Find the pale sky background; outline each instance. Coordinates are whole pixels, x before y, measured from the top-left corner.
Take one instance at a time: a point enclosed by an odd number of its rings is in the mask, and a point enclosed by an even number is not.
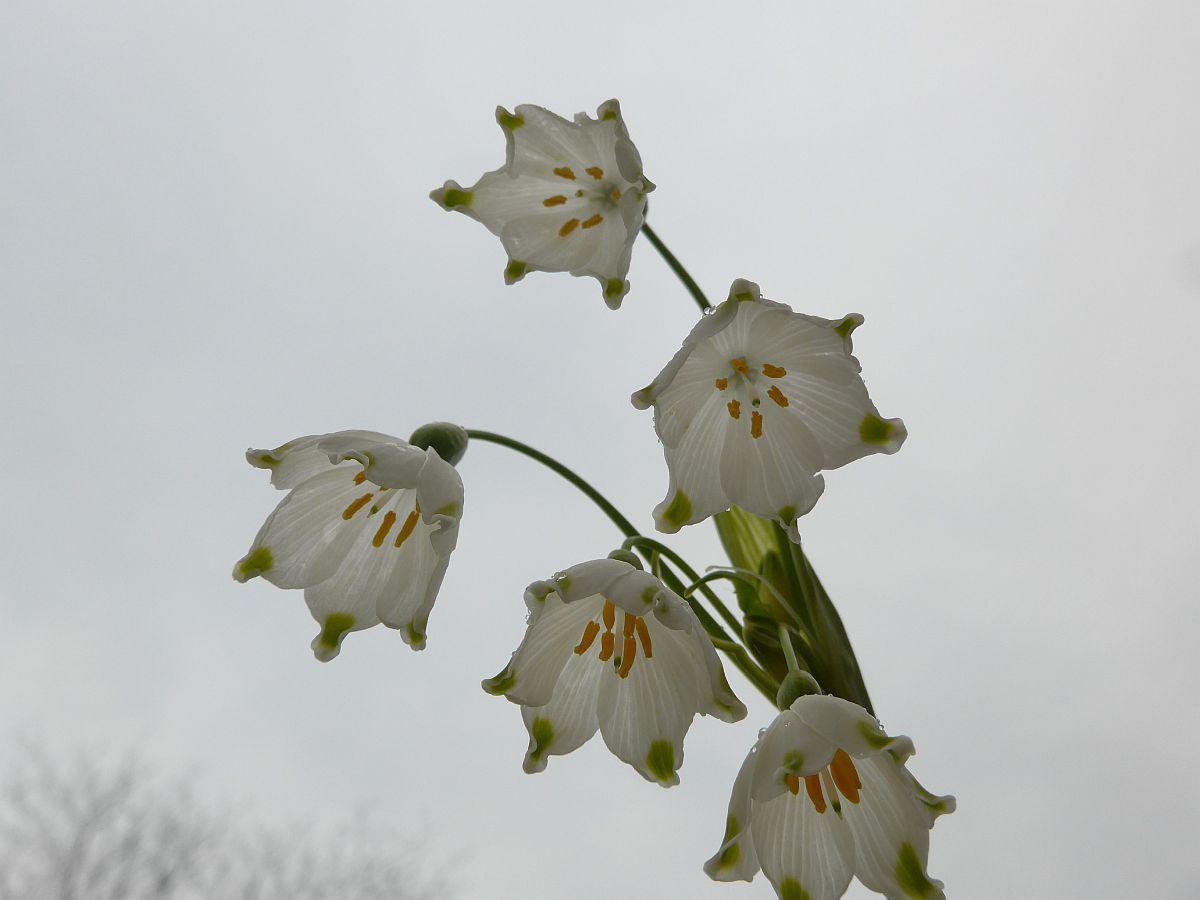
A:
[[[627,401],[673,354],[697,313],[648,243],[636,244],[624,309],[608,311],[594,281],[540,273],[506,289],[500,243],[476,223],[441,212],[425,195],[449,177],[467,184],[504,161],[493,106],[533,102],[568,115],[617,96],[653,182],[651,221],[715,301],[741,276],[799,310],[827,317],[864,313],[854,344],[876,404],[911,431],[903,451],[839,469],[802,529],[811,558],[841,609],[884,726],[916,741],[912,770],[931,790],[957,794],[960,809],[935,827],[929,868],[954,898],[1200,898],[1197,678],[1197,340],[1200,318],[1200,6],[1193,2],[478,4],[2,0],[0,13],[0,419],[3,423],[0,728],[71,748],[135,748],[168,770],[195,765],[209,791],[281,817],[334,818],[362,805],[430,838],[461,898],[771,898],[769,884],[713,885],[699,869],[720,841],[730,783],[771,708],[733,675],[751,714],[736,726],[699,718],[689,733],[680,787],[660,790],[593,743],[530,777],[519,768],[526,741],[517,707],[480,691],[524,634],[523,586],[616,546],[620,535],[580,494],[532,463],[494,446],[473,444],[460,467],[468,495],[460,539],[420,655],[382,628],[350,636],[336,662],[317,664],[307,647],[316,629],[298,594],[228,575],[279,497],[241,453],[309,433],[361,427],[403,435],[434,418],[514,434],[575,466],[645,530],[668,477],[649,417]],[[723,560],[711,527],[698,524],[671,542],[698,566]]]

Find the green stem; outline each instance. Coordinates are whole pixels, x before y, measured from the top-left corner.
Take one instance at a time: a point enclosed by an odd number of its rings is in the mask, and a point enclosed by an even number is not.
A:
[[[712,307],[701,289],[675,256],[671,252],[647,223],[643,223],[641,230],[696,301],[702,311],[708,310]]]
[[[788,668],[789,673],[794,673],[807,672],[799,663],[792,641],[790,630],[781,622],[778,627],[779,637],[781,645]]]
[[[626,517],[609,501],[585,480],[563,464],[549,456],[517,440],[490,432],[472,429],[466,429],[469,439],[494,443],[516,451],[540,463],[561,476],[576,487],[593,501],[627,537],[637,536],[638,531]]]

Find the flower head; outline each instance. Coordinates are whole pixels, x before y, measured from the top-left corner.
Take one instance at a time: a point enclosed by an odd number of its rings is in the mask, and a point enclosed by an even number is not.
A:
[[[549,756],[569,753],[586,742],[599,729],[608,748],[649,780],[668,786],[676,784],[683,756],[682,741],[697,711],[730,722],[742,719],[747,711],[728,686],[719,659],[691,608],[657,579],[624,561],[604,559],[577,564],[549,580],[531,583],[524,596],[530,612],[527,634],[503,672],[483,683],[484,689],[521,705],[530,741],[523,768],[530,773],[544,770]]]
[[[782,899],[837,900],[855,876],[868,888],[892,898],[944,900],[942,884],[926,875],[930,831],[937,816],[955,810],[954,797],[932,795],[906,770],[905,762],[915,751],[908,737],[889,737],[862,707],[830,695],[801,696],[764,731],[748,755],[733,785],[723,846],[703,867],[709,876],[718,881],[751,880],[761,867]]]
[[[484,175],[468,189],[451,180],[429,194],[441,207],[473,217],[499,237],[510,258],[504,273],[506,284],[516,283],[529,271],[565,271],[598,279],[607,305],[616,310],[630,287],[626,281],[632,246],[643,221],[647,195],[655,186],[643,176],[641,160],[627,132],[616,99],[600,105],[595,119],[579,112],[573,123],[539,106],[520,105],[511,113],[499,106],[495,115],[505,134],[507,143],[506,165]]]
[[[310,612],[322,628],[311,646],[318,659],[326,662],[337,655],[345,634],[381,623],[400,630],[404,641],[417,651],[425,646],[427,621],[456,541],[464,499],[462,483],[453,465],[431,448],[423,450],[395,437],[368,431],[344,431],[299,438],[272,450],[247,450],[246,458],[253,466],[270,470],[273,486],[289,491],[259,531],[248,553],[234,566],[234,579],[244,582],[259,575],[281,588],[303,588]]]
[[[671,533],[735,505],[778,523],[797,541],[796,518],[811,510],[825,487],[821,469],[833,469],[870,453],[895,453],[907,435],[901,419],[882,419],[868,395],[851,347],[851,333],[864,319],[853,313],[836,322],[794,312],[786,305],[763,299],[757,285],[741,279],[734,282],[728,298],[694,327],[681,348],[650,385],[632,395],[632,403],[641,410],[654,405],[656,431],[663,444],[670,475],[668,494],[653,512],[658,530]]]

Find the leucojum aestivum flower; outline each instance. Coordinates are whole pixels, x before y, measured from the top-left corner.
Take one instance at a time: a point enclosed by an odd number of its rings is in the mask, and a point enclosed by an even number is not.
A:
[[[547,467],[590,498],[624,536],[620,546],[531,583],[524,592],[527,632],[508,663],[482,687],[518,705],[529,737],[524,771],[542,772],[552,756],[570,753],[598,734],[610,752],[645,779],[667,788],[679,782],[684,740],[696,713],[736,724],[749,714],[725,677],[729,664],[778,711],[773,718],[755,709],[761,729],[732,785],[723,838],[703,869],[714,881],[751,880],[761,870],[781,900],[836,900],[854,879],[888,898],[944,898],[943,885],[927,873],[930,829],[956,802],[925,790],[907,769],[914,743],[882,730],[838,613],[801,547],[800,523],[826,489],[823,473],[872,454],[898,452],[908,435],[901,419],[882,417],[866,389],[851,341],[862,315],[827,318],[766,298],[758,284],[739,277],[716,308],[646,221],[649,182],[616,100],[569,120],[531,104],[495,111],[506,142],[506,163],[466,187],[450,179],[429,194],[440,207],[474,218],[499,238],[505,254],[504,281],[512,286],[533,270],[596,278],[606,304],[615,311],[629,292],[628,269],[639,234],[655,248],[703,312],[668,358],[674,338],[664,336],[662,371],[631,397],[637,409],[651,409],[669,473],[666,494],[653,510],[654,527],[667,535],[712,518],[729,560],[702,575],[671,547],[639,531],[604,495],[561,462],[511,437],[442,422],[420,426],[406,439],[357,429],[304,437],[246,455],[285,495],[233,569],[238,582],[260,577],[282,588],[300,588],[319,629],[311,648],[321,662],[335,658],[348,634],[383,623],[415,650],[425,649],[429,619],[454,548],[464,508],[464,486],[456,468],[471,441],[503,446]],[[715,589],[719,580],[731,583],[734,609]]]

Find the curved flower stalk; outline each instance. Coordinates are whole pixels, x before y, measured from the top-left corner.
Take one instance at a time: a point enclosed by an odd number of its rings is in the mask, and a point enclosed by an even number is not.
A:
[[[901,419],[882,419],[868,394],[852,351],[851,333],[864,319],[856,313],[835,321],[793,312],[787,305],[763,299],[757,284],[739,278],[731,287],[729,298],[700,320],[672,359],[650,385],[631,396],[636,408],[655,407],[655,429],[663,445],[671,479],[666,497],[654,510],[656,528],[670,534],[735,505],[779,524],[798,542],[797,518],[811,510],[825,487],[820,470],[837,468],[870,453],[896,453],[907,435]]]
[[[499,106],[495,115],[505,134],[507,149],[505,166],[485,174],[468,189],[451,180],[429,194],[441,207],[473,217],[499,237],[510,259],[503,275],[508,285],[520,280],[530,271],[562,271],[599,280],[607,306],[616,310],[629,289],[627,276],[632,246],[643,223],[647,195],[655,186],[643,174],[641,160],[622,119],[619,104],[614,98],[599,106],[596,119],[579,112],[573,122],[535,105],[519,105],[512,113]]]
[[[725,838],[718,852],[705,865],[706,874],[718,881],[751,880],[761,867],[782,900],[837,900],[855,876],[868,888],[893,899],[944,900],[943,884],[926,875],[930,831],[937,816],[955,810],[954,797],[932,795],[906,769],[905,762],[915,751],[908,737],[889,737],[866,711],[851,702],[827,695],[801,696],[762,733],[736,778],[729,806]]]
[[[248,553],[234,566],[233,577],[242,582],[260,576],[282,588],[303,588],[307,606],[322,629],[312,643],[314,653],[321,662],[337,657],[345,634],[381,623],[398,630],[414,651],[425,647],[427,621],[457,539],[464,498],[462,482],[453,465],[431,448],[424,449],[389,435],[363,430],[301,437],[272,450],[248,450],[246,456],[251,465],[270,470],[274,487],[290,491],[260,529]]]
[[[580,747],[599,730],[608,748],[647,779],[668,787],[679,782],[677,772],[683,760],[683,739],[697,711],[731,723],[745,717],[746,708],[731,691],[716,653],[691,607],[650,574],[617,559],[600,559],[575,565],[550,580],[531,583],[524,596],[530,615],[527,633],[508,665],[498,675],[483,682],[484,689],[519,704],[531,739],[523,766],[528,773],[543,771],[550,756],[566,754]]]

